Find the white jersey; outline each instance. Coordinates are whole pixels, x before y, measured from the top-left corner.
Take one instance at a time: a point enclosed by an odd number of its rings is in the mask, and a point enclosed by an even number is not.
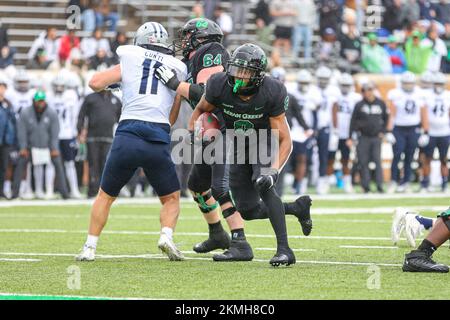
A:
[[[21,111],[33,105],[33,97],[35,93],[35,90],[31,89],[26,92],[21,92],[17,91],[14,89],[8,89],[5,94],[5,98],[12,104],[14,112],[15,112],[17,117],[21,112]]]
[[[421,90],[416,88],[411,92],[406,92],[400,88],[389,90],[387,98],[394,104],[396,111],[394,122],[394,126],[415,126],[420,124],[421,120],[421,109],[424,105],[423,96]]]
[[[125,45],[117,48],[117,53],[120,59],[121,73],[121,88],[123,93],[122,100],[123,106],[120,121],[128,119],[140,120],[150,122],[170,124],[169,120],[169,116],[176,93],[161,83],[154,74],[155,69],[162,65],[166,65],[170,68],[175,70],[180,81],[185,81],[187,74],[187,68],[184,63],[172,56],[155,51],[132,45]]]
[[[48,106],[53,109],[57,112],[59,121],[60,129],[58,138],[61,140],[66,140],[75,138],[77,134],[77,130],[76,128],[79,110],[79,103],[77,93],[73,90],[66,90],[61,94],[56,94],[52,93],[47,97]]]
[[[305,94],[296,88],[289,91],[289,93],[293,95],[296,98],[299,105],[302,106],[302,115],[307,125],[312,129],[314,124],[313,111],[316,110],[321,101],[321,97],[319,92],[316,87],[310,85],[308,90]],[[291,137],[293,141],[302,143],[306,141],[306,137],[304,129],[300,125],[295,117],[292,121],[291,133]]]
[[[351,118],[354,108],[357,103],[362,100],[362,96],[358,93],[352,91],[345,95],[341,93],[337,100],[338,108],[338,125],[339,139],[349,139],[349,134]]]
[[[333,106],[337,101],[340,94],[339,90],[336,86],[330,85],[325,88],[326,89],[317,88],[321,97],[321,103],[320,103],[317,115],[318,119],[318,126],[317,124],[318,129],[326,128],[327,127],[331,127],[332,123],[332,112]]]
[[[450,136],[450,91],[445,91],[440,94],[432,93],[425,102],[428,111],[429,125],[429,135],[435,137]]]

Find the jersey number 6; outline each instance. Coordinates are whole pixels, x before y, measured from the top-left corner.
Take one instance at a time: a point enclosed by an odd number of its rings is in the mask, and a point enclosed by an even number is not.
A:
[[[155,75],[154,73],[155,69],[161,66],[162,65],[160,62],[149,59],[145,59],[143,63],[143,72],[140,85],[139,94],[146,94],[147,90],[147,86],[148,80],[150,73],[150,69],[152,69],[152,78],[151,89],[150,93],[153,94],[157,94],[158,88],[158,80]]]

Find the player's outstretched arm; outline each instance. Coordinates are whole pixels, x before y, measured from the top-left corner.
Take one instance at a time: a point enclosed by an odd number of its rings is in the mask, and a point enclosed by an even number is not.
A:
[[[108,86],[116,83],[121,81],[121,69],[120,64],[118,64],[106,70],[95,73],[89,82],[89,87],[96,92],[102,91]]]
[[[279,142],[279,155],[271,166],[279,171],[283,168],[289,157],[292,151],[292,142],[290,133],[286,117],[284,113],[274,117],[269,117],[271,129],[276,131],[272,132],[278,136]]]
[[[195,122],[201,114],[205,112],[209,112],[213,111],[216,107],[205,99],[205,96],[203,95],[193,112],[190,119],[188,126],[188,131],[193,131],[194,129],[194,124]]]
[[[175,122],[176,122],[178,118],[181,105],[181,98],[183,98],[179,95],[176,95],[170,112],[169,119],[171,127]]]

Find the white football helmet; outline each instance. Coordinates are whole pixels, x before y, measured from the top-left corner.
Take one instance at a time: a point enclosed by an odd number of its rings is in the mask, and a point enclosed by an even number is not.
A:
[[[401,76],[400,80],[402,89],[406,92],[412,92],[414,89],[416,82],[416,77],[412,72],[408,71],[405,71]]]
[[[63,93],[66,87],[67,80],[63,74],[62,73],[58,73],[52,80],[51,84],[52,86],[53,91],[55,94],[59,94]]]
[[[350,74],[346,73],[343,73],[340,77],[338,81],[339,86],[341,91],[344,95],[349,93],[354,84],[354,82],[353,78]]]
[[[329,83],[332,73],[331,69],[325,66],[322,66],[318,68],[315,73],[315,77],[317,78],[318,86],[323,89],[327,87]]]
[[[28,74],[25,69],[20,69],[16,74],[13,79],[14,83],[14,88],[19,92],[27,92],[30,88],[30,78]]]
[[[433,73],[429,71],[425,71],[420,77],[420,85],[422,89],[428,89],[432,88],[433,82]]]
[[[433,83],[434,91],[439,94],[443,92],[445,89],[445,88],[447,81],[446,76],[442,73],[441,72],[437,72],[433,77]]]
[[[307,92],[310,84],[312,83],[312,77],[311,73],[307,70],[303,69],[304,70],[300,70],[297,75],[297,80],[298,86],[301,92]]]
[[[172,50],[168,47],[170,46],[168,33],[164,27],[160,23],[154,22],[146,22],[137,29],[134,39],[134,45],[146,47],[147,46],[157,46]]]

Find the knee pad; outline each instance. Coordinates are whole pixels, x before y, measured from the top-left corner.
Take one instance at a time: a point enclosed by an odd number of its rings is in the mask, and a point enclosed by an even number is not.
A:
[[[237,210],[234,206],[231,207],[226,209],[222,211],[222,214],[225,219],[229,217],[238,211]]]
[[[214,198],[218,201],[220,205],[222,205],[228,202],[234,203],[233,202],[229,191],[222,192],[218,193],[216,189],[212,188],[212,194]]]
[[[445,211],[439,214],[438,217],[438,218],[442,218],[443,221],[446,225],[450,232],[450,208]]]
[[[211,195],[211,190],[207,190],[209,191],[204,195],[200,194],[202,193],[195,192],[194,195],[194,201],[197,202],[200,209],[204,214],[208,213],[214,210],[218,207],[218,203],[216,202],[213,204],[209,205],[205,202],[207,201],[211,198],[212,194]]]

